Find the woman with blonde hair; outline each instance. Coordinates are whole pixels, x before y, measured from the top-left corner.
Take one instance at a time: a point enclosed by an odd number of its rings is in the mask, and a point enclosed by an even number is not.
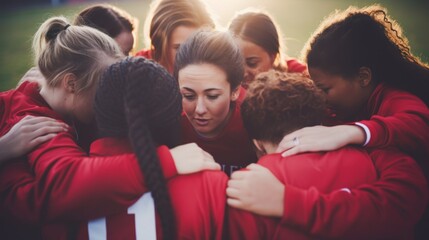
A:
[[[26,115],[45,116],[67,123],[70,127],[68,131],[60,133],[49,141],[38,146],[26,155],[26,161],[12,162],[0,169],[0,183],[2,215],[1,224],[27,224],[35,226],[43,226],[43,234],[44,238],[61,239],[69,230],[46,224],[55,221],[64,220],[88,219],[112,213],[129,206],[143,193],[147,190],[138,162],[133,154],[126,154],[114,156],[89,156],[81,149],[87,147],[76,143],[85,140],[84,132],[77,126],[93,122],[93,105],[95,92],[100,76],[111,65],[124,57],[121,50],[112,38],[91,27],[70,25],[64,17],[54,17],[45,21],[36,33],[33,42],[36,63],[45,80],[40,83],[24,81],[18,88],[0,94],[2,109],[7,109],[0,120],[0,135],[4,134]],[[157,152],[165,178],[169,178],[179,173],[191,173],[198,169],[219,169],[218,165],[213,163],[212,158],[195,145],[187,145],[169,149],[167,145],[158,147]],[[189,164],[190,160],[199,162],[195,165]]]

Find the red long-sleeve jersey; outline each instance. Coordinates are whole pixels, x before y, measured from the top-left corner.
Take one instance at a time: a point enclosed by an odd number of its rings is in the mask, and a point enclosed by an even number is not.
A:
[[[375,169],[371,159],[367,152],[361,149],[349,147],[346,147],[335,151],[315,153],[305,153],[284,158],[279,154],[270,154],[261,158],[258,163],[271,171],[286,187],[286,196],[291,187],[302,189],[314,189],[321,193],[329,193],[333,191],[343,192],[349,195],[351,189],[363,184],[372,184],[377,178]],[[280,218],[271,218],[259,216],[248,212],[230,208],[229,211],[229,231],[231,239],[307,239],[311,238],[311,232],[296,225],[283,225]],[[309,209],[303,208],[292,208],[285,202],[288,206],[287,209],[305,215]],[[329,229],[336,228],[335,225],[326,224],[323,221],[323,227]],[[313,214],[311,219],[306,220],[318,219],[318,214]],[[345,221],[348,219],[341,219]]]
[[[193,174],[176,176],[168,181],[168,189],[170,194],[176,220],[177,228],[177,239],[222,239],[224,217],[225,211],[226,194],[225,190],[228,177],[222,171],[205,171]],[[157,239],[162,239],[162,234],[158,215],[155,214],[152,204],[146,193],[134,204],[127,209],[116,214],[108,216],[88,222],[82,223],[78,230],[77,239],[87,240],[96,239],[107,239],[111,240],[118,239],[149,239],[150,234],[156,234]],[[101,155],[126,153],[131,151],[130,145],[126,142],[113,139],[101,139],[97,141],[97,146],[91,146],[91,154]],[[56,237],[50,236],[50,239],[57,239]]]
[[[233,171],[237,170],[257,161],[257,159],[252,142],[243,126],[240,110],[242,96],[244,96],[245,92],[244,88],[240,87],[240,95],[234,106],[232,115],[228,121],[229,121],[220,134],[212,138],[205,138],[197,133],[184,112],[182,115],[181,123],[182,127],[182,143],[189,143],[194,142],[204,150],[211,154],[217,163],[221,164],[223,171],[229,176]]]
[[[139,166],[133,154],[126,154],[115,156],[103,156],[89,157],[75,142],[75,133],[72,128],[69,132],[60,133],[48,142],[40,145],[33,151],[27,155],[28,162],[12,162],[0,168],[0,186],[2,214],[10,217],[20,223],[37,224],[64,219],[77,220],[99,217],[125,209],[136,201],[141,194],[147,191]],[[25,82],[18,89],[5,92],[0,94],[1,115],[0,130],[0,135],[4,134],[23,117],[27,115],[52,117],[62,121],[61,117],[51,109],[39,94],[37,84]],[[166,179],[178,174],[168,148],[160,146],[157,150]]]

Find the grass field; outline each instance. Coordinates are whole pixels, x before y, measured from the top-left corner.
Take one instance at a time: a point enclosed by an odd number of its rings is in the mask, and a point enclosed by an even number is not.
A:
[[[287,48],[287,54],[298,58],[301,48],[312,32],[323,18],[336,9],[345,9],[348,5],[363,6],[374,3],[374,1],[328,0],[211,0],[206,0],[221,26],[226,26],[229,20],[237,10],[249,7],[261,8],[267,11],[275,18],[285,37],[285,44]],[[74,15],[88,5],[66,5],[58,7],[44,6],[11,10],[0,10],[0,32],[4,34],[0,39],[0,92],[13,88],[27,69],[32,66],[31,44],[32,36],[43,21],[51,16],[62,15],[72,19]],[[400,23],[411,44],[413,52],[427,62],[429,58],[429,16],[427,12],[429,7],[425,0],[404,1],[394,0],[377,1],[389,10],[389,14]],[[150,0],[140,0],[120,1],[108,1],[124,9],[140,20],[137,50],[145,47],[143,32],[144,21],[148,11]]]

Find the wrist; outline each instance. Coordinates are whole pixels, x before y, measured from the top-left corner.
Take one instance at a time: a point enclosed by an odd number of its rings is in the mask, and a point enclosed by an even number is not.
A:
[[[10,145],[7,139],[6,140],[7,135],[3,135],[5,136],[0,137],[0,163],[5,161],[6,160],[15,157],[16,152],[15,154],[14,149],[12,146],[8,146]]]
[[[284,202],[286,191],[285,185],[281,184],[280,183],[278,190],[279,195],[278,199],[276,203],[275,211],[273,215],[276,217],[281,217],[283,216],[284,208]]]
[[[367,136],[365,131],[364,128],[359,125],[347,125],[347,131],[346,129],[347,135],[348,140],[349,138],[350,144],[352,144],[361,145],[361,146],[366,144],[366,136]]]

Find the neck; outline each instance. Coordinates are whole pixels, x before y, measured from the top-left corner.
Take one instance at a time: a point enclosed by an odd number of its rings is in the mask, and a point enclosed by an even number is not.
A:
[[[269,154],[276,153],[276,152],[278,145],[279,144],[270,143],[272,142],[261,141],[260,143],[262,146],[266,154]]]
[[[62,116],[62,117],[67,118],[68,114],[67,113],[66,107],[67,105],[68,99],[63,90],[59,88],[55,88],[48,86],[45,84],[41,86],[40,94],[47,103],[54,111]]]

